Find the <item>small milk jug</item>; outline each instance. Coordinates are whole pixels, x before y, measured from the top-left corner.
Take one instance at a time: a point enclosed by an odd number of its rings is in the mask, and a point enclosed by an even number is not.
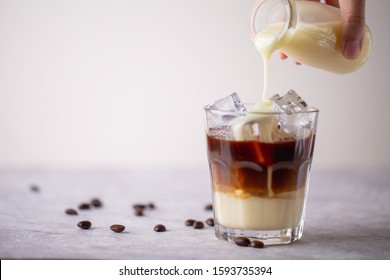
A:
[[[270,56],[273,51],[278,50],[298,62],[321,69],[336,73],[347,73],[355,71],[362,66],[369,56],[371,48],[371,34],[369,28],[366,26],[361,52],[360,56],[356,59],[350,60],[344,57],[341,52],[341,17],[339,9],[329,5],[318,2],[311,1],[279,0],[257,0],[254,5],[251,12],[250,32],[256,47],[262,55]]]

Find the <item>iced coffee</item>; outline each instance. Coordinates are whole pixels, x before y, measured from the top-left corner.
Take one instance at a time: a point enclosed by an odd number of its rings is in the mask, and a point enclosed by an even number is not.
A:
[[[207,145],[209,168],[210,166],[216,236],[219,238],[233,241],[236,236],[243,236],[253,239],[258,239],[267,244],[280,244],[289,243],[301,237],[303,228],[305,205],[314,145],[316,134],[316,127],[318,111],[306,105],[295,92],[290,92],[283,97],[277,96],[270,100],[267,111],[263,107],[260,112],[252,108],[247,111],[239,101],[236,95],[230,96],[205,108],[207,124]],[[229,102],[233,105],[230,109],[226,106]]]

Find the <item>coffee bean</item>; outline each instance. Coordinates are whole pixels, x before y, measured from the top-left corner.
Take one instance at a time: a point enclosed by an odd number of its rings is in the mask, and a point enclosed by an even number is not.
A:
[[[150,203],[146,206],[151,209],[155,209],[155,207],[154,203],[150,202],[152,203]]]
[[[102,207],[102,203],[100,199],[96,198],[95,198],[91,200],[91,205],[97,208],[98,208]]]
[[[251,242],[250,239],[249,239],[245,237],[236,237],[234,240],[235,244],[239,246],[243,246],[245,247],[249,246]]]
[[[86,221],[82,221],[78,222],[77,226],[81,228],[82,229],[89,229],[91,226],[92,225],[90,221],[84,220]]]
[[[207,225],[212,226],[214,226],[214,219],[212,218],[210,218],[205,221]]]
[[[166,227],[165,226],[161,224],[157,224],[154,228],[154,231],[158,232],[162,232],[166,231]]]
[[[111,230],[117,233],[119,233],[125,230],[125,226],[118,224],[113,224],[115,225],[111,225],[110,228]]]
[[[134,204],[133,207],[135,210],[144,210],[145,207],[147,207],[143,204]]]
[[[134,212],[136,216],[143,216],[143,210],[138,208],[134,210],[136,211]]]
[[[193,225],[195,222],[195,220],[191,219],[189,219],[185,221],[185,225],[188,226],[193,226]]]
[[[200,221],[195,221],[193,225],[194,229],[200,229],[204,228],[204,223]]]
[[[30,190],[33,192],[39,192],[40,190],[39,186],[35,185],[30,185]]]
[[[65,213],[69,215],[78,215],[77,211],[73,209],[69,208],[70,209],[66,209]]]
[[[265,246],[263,242],[258,240],[255,240],[251,241],[251,247],[256,248],[264,248]]]
[[[90,208],[90,204],[86,203],[81,203],[78,208],[81,210],[91,209]]]
[[[205,206],[205,210],[210,211],[214,210],[213,209],[213,208],[212,204],[208,204]]]

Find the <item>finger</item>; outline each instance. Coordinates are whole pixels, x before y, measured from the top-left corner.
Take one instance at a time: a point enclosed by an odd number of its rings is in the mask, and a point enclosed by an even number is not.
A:
[[[288,58],[288,56],[282,52],[279,52],[280,58],[283,59],[283,60]],[[294,61],[296,65],[301,65],[301,63],[297,61]]]
[[[365,31],[365,0],[342,0],[340,3],[340,7],[342,23],[341,45],[341,49],[344,56],[349,59],[354,59],[358,57],[360,53],[364,35]]]
[[[280,54],[280,58],[283,59],[283,60],[288,58],[289,57],[285,54],[281,52],[278,54]]]

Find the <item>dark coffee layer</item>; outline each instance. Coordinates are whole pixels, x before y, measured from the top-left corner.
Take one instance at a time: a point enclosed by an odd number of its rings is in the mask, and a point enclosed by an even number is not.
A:
[[[293,191],[305,186],[307,178],[308,170],[311,165],[315,137],[314,133],[302,139],[282,142],[270,143],[265,143],[254,141],[242,141],[228,140],[208,135],[207,139],[209,163],[213,179],[214,190],[232,193],[241,190],[248,194],[259,196],[268,196],[267,182],[271,182],[272,190],[274,194]]]

